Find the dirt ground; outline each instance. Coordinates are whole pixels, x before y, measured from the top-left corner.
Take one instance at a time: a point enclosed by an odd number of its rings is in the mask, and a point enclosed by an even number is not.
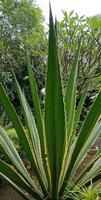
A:
[[[24,200],[19,194],[10,187],[9,186],[5,186],[1,188],[0,189],[0,200]]]
[[[15,191],[10,187],[7,185],[1,188],[0,189],[0,200],[24,200],[24,198],[22,197]],[[76,176],[78,176],[80,172],[81,172],[85,165],[87,165],[88,162],[92,159],[95,154],[96,150],[96,146],[100,146],[101,148],[101,137],[100,140],[99,140],[96,142],[95,143],[92,147],[91,149],[88,153],[84,160],[81,164],[76,174]],[[31,169],[29,171],[32,175]]]

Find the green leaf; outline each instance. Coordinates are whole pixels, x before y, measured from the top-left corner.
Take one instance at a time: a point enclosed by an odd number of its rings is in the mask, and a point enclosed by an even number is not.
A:
[[[37,173],[36,175],[42,188],[44,192],[45,194],[46,192],[47,186],[47,182],[44,169],[43,166],[41,154],[40,142],[37,128],[35,123],[34,116],[32,114],[31,110],[25,97],[24,92],[22,93],[21,89],[17,80],[14,74],[14,77],[15,81],[18,94],[21,105],[21,106],[25,120],[27,129],[28,129],[31,139],[33,151],[34,157],[33,161],[34,165],[34,167]]]
[[[12,188],[13,188],[20,194],[25,198],[23,199],[30,200],[34,200],[31,195],[30,197],[27,192],[26,194],[26,191],[25,191],[14,183],[11,179],[8,178],[8,176],[4,176],[6,175],[0,172],[0,177],[5,180],[6,180],[7,183],[8,181],[9,186],[10,184]],[[38,198],[39,200],[42,198]]]
[[[70,17],[74,14],[74,10],[72,10],[71,12],[70,10],[69,17]]]
[[[59,189],[63,181],[63,178],[65,178],[65,174],[68,166],[69,166],[70,158],[71,153],[70,153],[72,142],[74,138],[75,133],[73,131],[73,127],[75,114],[76,100],[76,88],[77,76],[78,62],[80,50],[81,40],[78,43],[78,48],[77,48],[73,64],[71,71],[71,72],[68,82],[66,90],[65,99],[65,105],[66,121],[66,135],[67,133],[66,138],[66,144],[65,153],[63,161],[61,170],[59,187]]]
[[[74,184],[79,184],[77,183],[81,184],[81,182],[87,172],[89,172],[89,171],[97,160],[98,160],[99,157],[100,159],[101,154],[101,150],[97,152],[96,153],[89,163],[87,164],[77,178]]]
[[[77,159],[80,153],[83,149],[83,147],[85,148],[86,143],[89,144],[90,136],[92,139],[93,135],[92,136],[93,132],[93,131],[101,115],[101,92],[100,92],[97,97],[93,105],[92,106],[90,111],[88,115],[87,116],[86,120],[85,120],[78,137],[75,147],[73,152],[71,161],[68,169],[66,175],[64,183],[61,190],[62,192],[66,186],[66,180],[68,180],[68,178],[69,178],[71,174],[76,161],[77,161]],[[88,148],[87,149],[88,151]]]
[[[2,85],[1,83],[0,86],[0,99],[2,104],[5,108],[5,110],[6,112],[13,124],[17,134],[19,138],[21,144],[24,149],[24,150],[26,153],[34,169],[35,174],[37,174],[37,171],[33,163],[33,156],[31,152],[31,149],[26,136],[26,133],[22,124],[13,106],[10,101],[8,96],[7,95],[3,86]]]
[[[5,117],[5,110],[0,118],[0,126],[3,126],[4,125]]]
[[[41,109],[40,106],[37,92],[37,88],[35,79],[33,75],[32,67],[30,61],[28,51],[26,51],[27,59],[28,74],[31,91],[33,104],[35,114],[36,122],[37,127],[40,139],[41,148],[43,157],[44,160],[45,148],[45,138],[43,126],[43,121],[41,113]]]
[[[76,141],[76,139],[75,139],[71,146],[69,153],[68,155],[66,151],[66,153],[64,157],[63,164],[62,165],[61,172],[59,180],[59,192],[60,190],[65,178],[67,170],[70,164],[72,157],[73,152],[75,147]]]
[[[35,184],[30,176],[30,175],[27,171],[20,157],[12,143],[4,130],[4,128],[3,130],[0,126],[0,144],[10,159],[13,163],[13,164],[19,172],[24,178],[34,189],[38,194],[42,195],[40,191]]]
[[[48,165],[46,157],[47,153],[46,145],[45,134],[44,126],[43,121],[41,110],[40,106],[39,101],[37,90],[36,82],[34,77],[33,74],[32,68],[29,57],[28,51],[26,49],[27,61],[28,74],[30,86],[31,89],[32,99],[35,115],[36,123],[37,127],[40,140],[40,144],[41,148],[42,157],[44,168],[46,173],[47,179],[49,183],[47,184],[50,184],[50,178],[48,168],[47,164]]]
[[[77,158],[74,166],[71,173],[70,177],[73,176],[73,175],[76,171],[78,167],[78,166],[84,158],[84,157],[90,148],[91,146],[98,137],[100,136],[101,132],[101,120],[94,128],[88,138],[80,152]]]
[[[37,192],[36,194],[35,192],[32,188],[28,183],[29,182],[27,182],[23,179],[24,178],[20,176],[22,175],[18,174],[18,173],[15,169],[6,163],[4,161],[0,160],[0,173],[4,174],[5,176],[9,178],[12,182],[16,184],[16,185],[24,190],[26,190],[29,194],[33,195],[38,198]]]
[[[74,123],[73,130],[74,134],[76,131],[77,125],[80,119],[80,117],[83,107],[87,93],[90,82],[91,81],[88,81],[85,86],[84,92],[83,93],[81,97],[76,111],[75,116]]]
[[[82,180],[80,184],[84,185],[85,184],[90,180],[92,180],[95,176],[96,178],[96,176],[99,172],[101,175],[101,156],[94,164],[90,171],[89,170],[89,174],[88,172]]]
[[[72,133],[73,135],[72,129],[73,131],[73,126],[75,114],[76,98],[76,87],[77,77],[78,63],[79,55],[80,51],[81,39],[78,44],[78,46],[75,56],[73,63],[73,64],[70,75],[67,86],[66,90],[65,101],[65,107],[66,115],[67,131],[67,137],[69,145],[72,143],[69,141],[71,141],[73,137]]]
[[[75,161],[77,158],[77,157],[84,146],[92,134],[92,132],[96,125],[101,115],[101,92],[100,92],[97,97],[88,115],[87,116],[86,120],[85,120],[80,132],[80,134],[79,134],[77,142],[74,150],[72,163],[73,163],[74,166]]]
[[[62,162],[63,152],[64,148],[65,132],[65,123],[64,110],[63,99],[61,81],[59,67],[57,52],[57,48],[56,37],[55,28],[53,20],[51,10],[50,12],[50,21],[49,40],[49,47],[48,52],[49,50],[48,63],[48,68],[46,86],[46,92],[45,111],[45,129],[47,146],[48,154],[49,165],[51,174],[52,184],[53,195],[56,195],[58,187],[57,182],[58,184],[59,175]]]

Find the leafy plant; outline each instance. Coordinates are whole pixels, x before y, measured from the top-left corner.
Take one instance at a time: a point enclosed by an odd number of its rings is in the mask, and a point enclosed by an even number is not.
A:
[[[101,58],[100,57],[101,52],[99,40],[101,33],[101,16],[94,16],[89,18],[84,16],[78,16],[78,14],[73,11],[69,13],[65,11],[63,11],[63,19],[59,22],[58,23],[58,36],[59,56],[60,63],[62,70],[63,78],[64,82],[66,81],[68,77],[66,74],[67,70],[69,75],[69,73],[71,68],[71,64],[73,60],[74,57],[74,53],[77,45],[78,37],[83,34],[83,41],[81,45],[80,56],[79,54],[78,73],[78,96],[80,96],[83,89],[84,84],[87,79],[91,79],[90,90],[98,90],[100,89],[101,81],[101,67],[99,63],[99,62]]]
[[[5,111],[4,111],[1,116],[0,119],[0,126],[4,127],[6,130],[11,128],[12,127],[12,123],[5,123],[6,119],[6,115]]]
[[[67,189],[66,192],[68,197],[74,200],[100,200],[101,190],[101,184],[99,183],[95,186],[92,185],[92,181],[89,187],[84,186],[86,187],[83,186],[82,188],[80,185],[76,185],[76,186],[71,184]],[[70,189],[73,188],[73,190]]]
[[[86,85],[85,90],[76,110],[76,90],[77,78],[78,62],[80,49],[81,39],[79,40],[77,49],[71,72],[67,86],[66,92],[63,97],[57,50],[56,33],[56,27],[53,21],[52,14],[50,8],[50,20],[49,43],[48,68],[47,73],[46,88],[45,111],[45,116],[42,115],[37,94],[37,89],[30,62],[28,52],[26,51],[27,56],[29,80],[35,115],[35,120],[33,115],[23,91],[22,91],[16,78],[13,73],[21,106],[26,123],[26,129],[23,126],[2,85],[0,85],[0,99],[9,117],[12,122],[18,136],[21,144],[26,153],[32,167],[35,176],[29,174],[20,157],[6,133],[4,129],[0,127],[0,144],[12,162],[12,167],[0,159],[0,176],[3,178],[27,200],[42,199],[55,200],[64,199],[64,194],[67,187],[67,183],[74,180],[73,184],[79,184],[82,186],[89,183],[91,179],[95,180],[98,176],[101,168],[101,151],[96,153],[95,157],[91,161],[83,170],[75,180],[74,176],[82,160],[92,144],[101,132],[101,123],[99,120],[101,113],[101,91],[98,95],[78,135],[76,132],[76,128],[78,124],[84,101],[86,96],[87,90],[89,84]],[[30,137],[27,137],[26,130],[27,128]]]

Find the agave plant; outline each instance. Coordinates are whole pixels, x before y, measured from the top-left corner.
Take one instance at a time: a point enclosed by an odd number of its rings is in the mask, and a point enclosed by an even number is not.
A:
[[[48,59],[48,65],[46,85],[45,112],[43,116],[40,107],[36,84],[27,50],[28,75],[34,109],[34,116],[28,103],[23,91],[22,91],[14,74],[14,77],[18,94],[26,124],[26,128],[25,130],[22,123],[9,99],[3,86],[0,84],[0,99],[15,129],[21,144],[25,152],[33,170],[34,176],[30,175],[25,166],[13,144],[7,135],[4,129],[0,127],[0,144],[12,162],[12,166],[11,166],[0,159],[0,176],[4,179],[27,200],[42,199],[54,200],[65,199],[64,195],[67,185],[74,180],[73,184],[78,184],[82,185],[89,184],[89,180],[95,180],[99,175],[101,167],[101,152],[97,152],[94,157],[78,176],[76,179],[73,178],[80,164],[93,142],[94,142],[101,132],[101,122],[99,121],[101,113],[101,92],[100,92],[90,110],[83,124],[79,133],[77,135],[76,131],[87,92],[87,89],[89,84],[87,83],[83,94],[77,108],[76,107],[76,92],[77,78],[78,62],[80,49],[81,39],[78,43],[77,51],[76,52],[66,90],[63,95],[62,89],[61,78],[58,59],[56,37],[56,24],[55,26],[50,8],[49,52]],[[26,129],[27,129],[29,135],[27,138]]]

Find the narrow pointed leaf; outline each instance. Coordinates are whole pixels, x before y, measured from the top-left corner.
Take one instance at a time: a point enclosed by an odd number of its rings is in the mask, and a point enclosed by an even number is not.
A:
[[[81,39],[78,44],[78,46],[75,56],[73,63],[73,64],[70,75],[68,82],[67,89],[66,87],[65,103],[66,118],[67,128],[67,135],[68,139],[71,137],[73,125],[75,113],[76,99],[76,93],[77,77],[78,63],[79,55],[80,51]]]
[[[71,154],[70,152],[73,139],[75,134],[73,130],[74,120],[75,115],[76,99],[76,86],[77,78],[78,62],[80,50],[81,40],[81,38],[78,44],[78,48],[77,48],[73,64],[71,71],[71,72],[68,82],[66,90],[65,99],[65,104],[66,120],[66,146],[65,153],[62,165],[60,179],[60,187],[62,183],[66,173],[67,169],[68,165],[69,166]]]
[[[36,120],[36,123],[40,139],[41,148],[43,157],[44,160],[45,148],[45,140],[44,136],[43,121],[41,111],[41,110],[38,97],[36,84],[35,77],[34,79],[32,68],[29,57],[28,52],[26,52],[27,56],[27,60],[28,74],[31,91],[33,104]]]
[[[101,122],[99,122],[94,128],[89,137],[84,145],[77,158],[74,166],[71,173],[70,177],[73,176],[73,175],[76,171],[78,167],[78,164],[79,166],[81,162],[84,158],[86,153],[87,153],[91,146],[98,137],[100,136],[101,132]]]
[[[101,175],[101,156],[94,164],[94,165],[89,172],[90,173],[87,173],[85,177],[82,179],[81,183],[82,185],[86,184],[89,180],[92,180],[99,172]]]
[[[35,191],[41,195],[41,192],[40,191],[35,184],[30,176],[30,175],[27,171],[20,157],[13,144],[9,138],[4,130],[4,128],[3,130],[0,126],[0,144],[10,159],[13,163],[13,164],[19,172],[24,178],[25,179],[27,180],[29,184],[33,187]]]
[[[74,120],[73,131],[75,134],[77,126],[80,119],[80,117],[83,107],[87,93],[89,85],[90,82],[87,82],[85,86],[85,88],[80,100],[76,111]]]
[[[90,110],[90,111],[87,116],[86,120],[85,120],[78,137],[77,142],[76,144],[73,152],[71,161],[68,169],[66,175],[64,183],[61,189],[61,192],[63,192],[63,191],[66,186],[66,182],[70,176],[72,172],[73,168],[78,157],[78,156],[83,148],[87,141],[90,137],[91,136],[92,136],[93,131],[101,115],[101,92],[100,92]]]
[[[31,164],[34,169],[35,174],[37,175],[37,170],[34,164],[33,160],[33,156],[31,152],[30,146],[28,142],[26,134],[22,124],[15,110],[8,97],[3,86],[0,83],[0,100],[2,104],[5,108],[5,110],[6,112],[13,124],[17,134],[19,138],[21,144],[24,149],[24,151],[25,151],[27,155],[29,160],[30,160]]]
[[[35,168],[37,172],[37,174],[36,174],[40,184],[41,184],[41,188],[42,187],[44,192],[46,192],[45,187],[47,188],[47,182],[43,166],[41,154],[40,142],[37,128],[35,123],[34,116],[32,114],[30,107],[28,105],[27,101],[25,97],[24,92],[22,93],[21,89],[17,80],[14,74],[14,77],[15,81],[18,94],[21,105],[21,106],[24,116],[26,124],[26,126],[30,134],[32,145],[34,157],[34,160],[33,160]]]
[[[6,163],[4,161],[0,160],[0,172],[10,179],[10,180],[20,187],[25,190],[30,194],[36,196],[34,197],[39,197],[37,193],[36,194],[34,190],[32,190],[32,187],[27,183],[29,182],[27,182],[23,179],[24,178],[20,176],[22,175],[17,174],[19,173],[15,171],[15,169]]]
[[[52,193],[56,193],[53,195],[56,195],[57,181],[59,177],[59,174],[62,160],[64,144],[65,134],[65,126],[64,111],[63,98],[62,91],[60,74],[59,67],[57,52],[56,36],[54,24],[51,11],[50,12],[50,22],[49,41],[49,48],[48,67],[47,77],[46,86],[46,92],[45,111],[45,129],[47,146],[49,163],[50,168],[51,172],[52,184],[54,192]]]
[[[76,139],[75,139],[71,146],[69,153],[68,155],[66,151],[66,153],[64,157],[64,159],[62,165],[61,172],[59,180],[59,192],[60,190],[60,189],[64,181],[66,173],[72,158],[72,154],[74,150],[76,142]]]
[[[82,149],[86,143],[88,139],[92,133],[92,132],[96,125],[101,115],[101,92],[100,92],[95,101],[92,107],[91,108],[91,109],[82,127],[79,135],[78,138],[74,151],[73,156],[72,163],[74,166],[74,163],[77,158],[77,157]]]
[[[6,180],[7,183],[8,181],[9,186],[10,184],[13,189],[14,187],[14,191],[15,190],[25,198],[23,199],[30,200],[34,200],[34,198],[33,197],[28,195],[29,194],[25,192],[27,191],[22,190],[22,188],[21,188],[15,184],[12,180],[7,177],[7,176],[0,172],[0,175],[2,179]],[[40,199],[40,198],[39,197],[39,199]]]
[[[79,175],[76,180],[74,184],[81,184],[81,182],[86,173],[90,171],[90,170],[94,164],[98,159],[99,158],[101,157],[101,150],[97,152],[90,162],[91,163],[89,163],[85,166],[83,170]]]
[[[5,110],[0,118],[0,126],[3,126],[4,125],[5,115]]]
[[[40,140],[40,142],[42,157],[43,163],[47,178],[47,179],[49,183],[47,184],[50,184],[50,180],[48,168],[48,164],[46,158],[47,152],[46,145],[45,134],[43,122],[43,119],[40,106],[37,90],[37,88],[35,78],[33,74],[32,68],[29,57],[28,51],[26,50],[27,59],[27,63],[28,73],[29,80],[31,91],[32,99],[35,115],[36,123],[37,127]]]

